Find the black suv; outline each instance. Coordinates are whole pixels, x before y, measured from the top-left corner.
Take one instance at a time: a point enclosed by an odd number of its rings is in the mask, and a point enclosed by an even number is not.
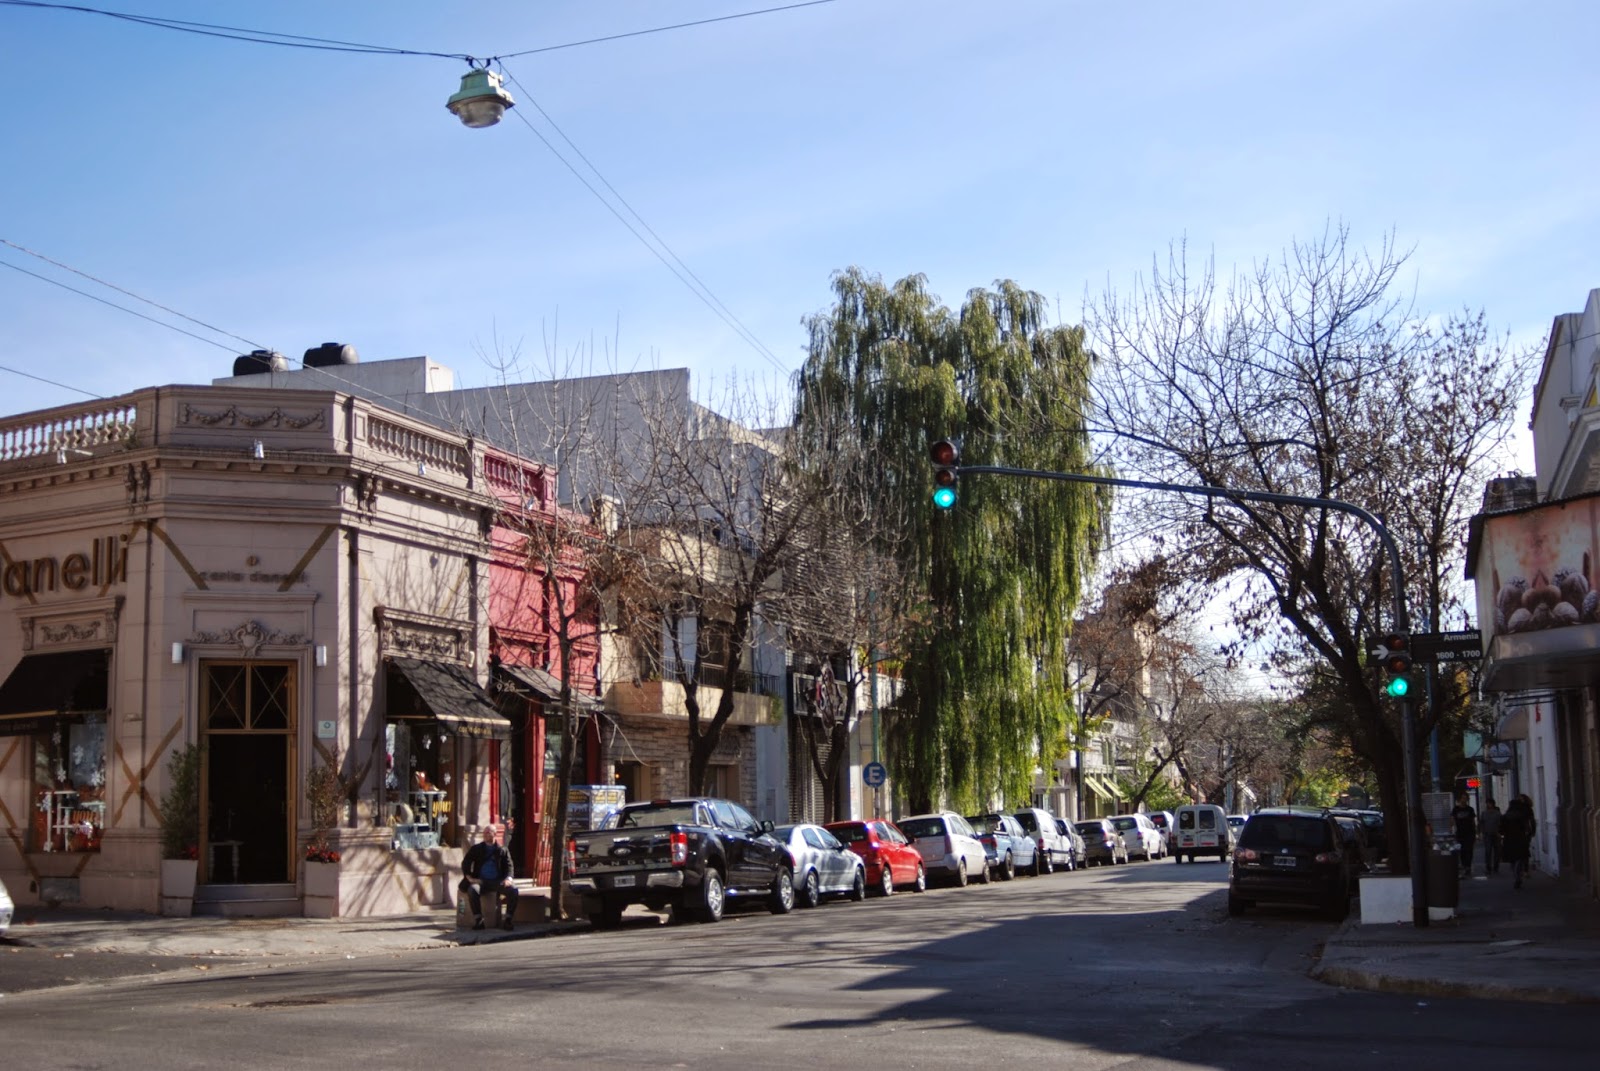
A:
[[[1339,921],[1348,915],[1350,898],[1355,889],[1356,861],[1347,849],[1336,821],[1321,810],[1275,808],[1262,810],[1250,816],[1239,836],[1233,858],[1228,897],[1228,913],[1237,916],[1259,901],[1305,903],[1321,908],[1329,917]]]

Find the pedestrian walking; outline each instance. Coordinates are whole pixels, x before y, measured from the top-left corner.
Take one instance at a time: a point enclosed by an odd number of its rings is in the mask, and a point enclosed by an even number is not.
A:
[[[1486,874],[1498,874],[1501,859],[1500,842],[1500,832],[1502,813],[1491,796],[1486,802],[1484,810],[1479,818],[1478,830],[1483,846],[1484,865]]]
[[[1527,870],[1535,824],[1530,803],[1525,803],[1525,797],[1518,796],[1510,802],[1501,819],[1500,826],[1502,859],[1510,866],[1514,879],[1514,888],[1520,889]]]
[[[1470,805],[1467,793],[1463,792],[1457,795],[1456,804],[1450,814],[1454,826],[1455,836],[1460,848],[1459,861],[1463,877],[1470,877],[1477,831],[1477,813]]]

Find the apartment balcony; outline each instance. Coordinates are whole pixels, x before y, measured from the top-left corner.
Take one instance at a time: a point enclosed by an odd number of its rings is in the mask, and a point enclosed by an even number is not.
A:
[[[723,667],[702,666],[697,693],[702,718],[709,719],[720,704],[724,690],[731,686],[734,694],[733,709],[729,724],[752,726],[776,724],[782,717],[781,678],[776,675],[751,673],[741,670],[730,676]],[[652,673],[643,678],[616,682],[606,689],[604,699],[607,711],[618,714],[687,721],[686,689],[669,668],[667,674]]]

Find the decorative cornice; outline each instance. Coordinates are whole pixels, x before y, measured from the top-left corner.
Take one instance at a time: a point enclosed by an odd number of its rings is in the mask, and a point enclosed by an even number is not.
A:
[[[379,627],[380,657],[389,656],[413,657],[434,660],[446,660],[469,665],[473,662],[468,626],[429,615],[413,614],[380,607],[373,612]]]
[[[219,412],[205,412],[187,403],[181,403],[177,423],[184,424],[197,424],[208,427],[229,426],[288,428],[294,430],[324,427],[326,422],[326,411],[318,409],[309,413],[293,414],[276,407],[266,412],[247,412],[234,405]]]
[[[257,621],[245,621],[235,628],[216,631],[196,631],[186,642],[196,645],[235,645],[241,648],[246,658],[253,658],[260,648],[267,646],[280,647],[305,647],[311,642],[307,636],[297,633],[285,633],[268,630]]]
[[[88,608],[80,606],[68,612],[52,614],[36,614],[20,618],[22,649],[27,652],[42,648],[75,646],[90,642],[110,645],[115,643],[123,597],[118,596],[100,605]]]

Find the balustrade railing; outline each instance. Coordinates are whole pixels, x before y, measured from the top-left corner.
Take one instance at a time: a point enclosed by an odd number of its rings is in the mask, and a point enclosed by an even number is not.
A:
[[[127,443],[132,437],[136,426],[137,407],[134,403],[119,403],[103,407],[89,406],[67,414],[54,415],[39,419],[0,423],[0,462],[45,456],[67,450],[89,450],[102,445]]]
[[[374,449],[410,462],[419,463],[443,473],[466,477],[469,472],[470,460],[467,450],[463,447],[412,428],[373,416],[368,423],[368,442]]]

